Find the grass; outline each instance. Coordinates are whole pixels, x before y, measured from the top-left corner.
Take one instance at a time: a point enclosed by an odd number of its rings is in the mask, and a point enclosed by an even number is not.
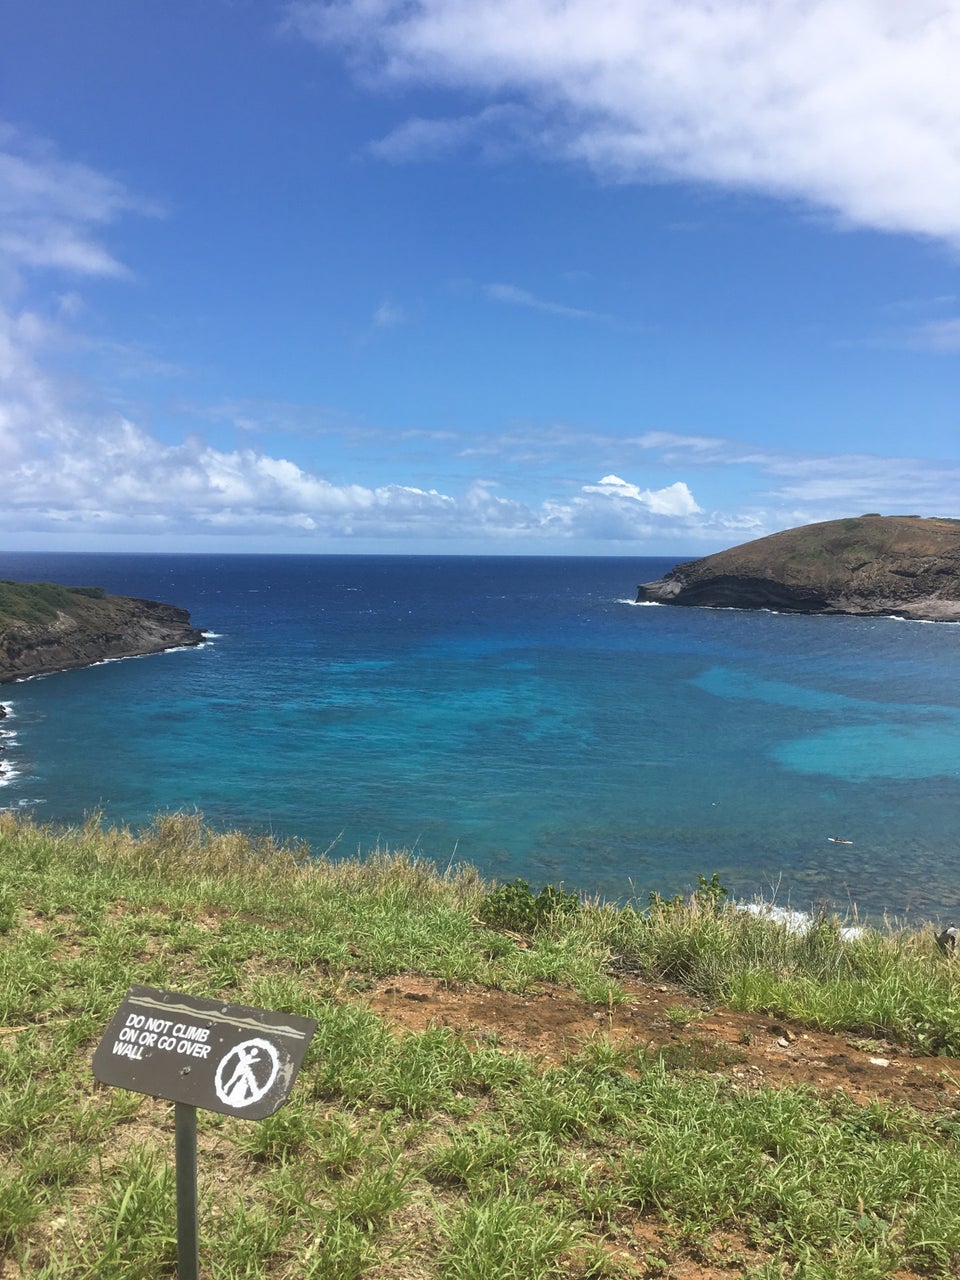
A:
[[[25,583],[9,580],[0,580],[0,631],[23,624],[45,623],[50,621],[61,611],[70,612],[76,608],[79,600],[103,600],[106,595],[105,589],[96,587],[68,587],[47,583]]]
[[[960,1054],[960,985],[955,968],[938,960],[932,931],[865,928],[857,939],[846,939],[836,918],[822,917],[805,934],[696,895],[683,905],[659,904],[646,914],[629,909],[618,912],[606,938],[620,951],[620,965],[669,979],[733,1008],[792,1018],[821,1029],[839,1030],[896,1041],[919,1052]]]
[[[0,1272],[60,1280],[131,1280],[175,1275],[171,1105],[95,1084],[88,1063],[102,1031],[133,981],[316,1017],[319,1027],[288,1105],[258,1125],[203,1112],[199,1124],[202,1255],[210,1277],[337,1280],[521,1280],[659,1276],[700,1263],[757,1280],[876,1280],[893,1275],[960,1275],[960,1120],[952,1110],[931,1116],[802,1088],[751,1088],[722,1074],[724,1062],[694,1036],[659,1052],[599,1035],[551,1062],[435,1026],[398,1034],[363,999],[376,978],[408,972],[524,994],[558,983],[600,1011],[628,998],[621,982],[628,973],[679,984],[708,999],[943,1054],[960,1052],[959,971],[924,934],[869,930],[850,943],[828,917],[803,936],[730,908],[715,877],[688,899],[617,908],[486,884],[468,867],[441,873],[417,858],[378,852],[365,859],[311,860],[303,849],[209,830],[197,815],[166,815],[138,835],[90,821],[80,829],[48,828],[0,815]],[[664,1007],[677,1036],[696,1018],[680,1003]]]

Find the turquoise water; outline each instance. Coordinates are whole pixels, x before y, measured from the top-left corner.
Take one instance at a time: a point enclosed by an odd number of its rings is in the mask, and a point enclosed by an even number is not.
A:
[[[960,786],[960,627],[878,619],[829,618],[632,605],[636,582],[659,576],[672,562],[622,559],[0,555],[0,576],[82,583],[183,604],[213,637],[204,648],[109,664],[2,687],[0,698],[12,706],[5,757],[14,773],[0,790],[0,804],[71,822],[98,807],[115,820],[141,824],[161,809],[199,808],[213,824],[274,831],[344,855],[382,845],[416,849],[441,864],[463,859],[496,876],[558,881],[610,897],[682,889],[716,869],[738,895],[767,894],[802,908],[823,902],[919,916],[960,914],[960,856],[956,835]]]

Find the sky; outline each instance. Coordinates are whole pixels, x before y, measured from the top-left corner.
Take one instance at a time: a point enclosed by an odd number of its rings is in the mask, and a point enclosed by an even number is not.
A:
[[[960,0],[162,0],[3,0],[0,48],[0,549],[49,550],[698,556],[805,522],[862,514],[960,515]]]

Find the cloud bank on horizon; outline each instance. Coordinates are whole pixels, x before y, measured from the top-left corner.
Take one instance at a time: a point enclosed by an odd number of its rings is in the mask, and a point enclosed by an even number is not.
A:
[[[341,235],[328,250],[362,301],[324,297],[325,353],[303,357],[291,396],[197,329],[188,351],[170,335],[205,294],[167,300],[145,228],[196,256],[188,185],[178,186],[176,154],[159,155],[142,190],[110,156],[116,133],[69,157],[50,124],[0,126],[0,533],[11,547],[698,554],[792,525],[870,510],[960,515],[956,380],[960,319],[955,280],[960,242],[960,4],[877,0],[747,0],[725,8],[703,0],[297,0],[248,33],[255,68],[313,51],[342,112],[362,101],[351,146],[323,151],[325,189],[346,193]],[[223,255],[223,280],[244,277],[255,254],[278,279],[298,264],[279,255],[298,214],[264,182],[248,206],[225,195],[209,216],[235,231],[236,256]],[[348,199],[351,181],[397,215],[378,232],[403,244],[392,279],[366,277],[372,242]],[[301,340],[306,305],[292,284],[287,295],[242,318],[248,335],[271,325],[278,362]],[[459,252],[470,271],[452,272],[436,210],[469,229],[473,203],[503,238]],[[611,227],[606,207],[633,190],[652,258],[634,266],[636,227]],[[857,311],[828,296],[834,263],[854,259],[865,300]],[[800,241],[819,269],[767,284],[755,261],[759,243],[774,276]],[[527,195],[541,197],[554,222],[511,245]],[[850,422],[851,385],[876,377],[877,421]],[[703,293],[716,330],[695,309],[668,319],[672,298]],[[740,218],[739,227],[688,264],[676,241],[703,242]],[[823,400],[803,400],[818,376],[839,405],[835,422],[823,424]],[[241,152],[253,134],[240,112],[228,145]],[[127,295],[160,318],[141,335]],[[751,317],[739,317],[737,280],[750,281]],[[757,397],[742,380],[755,341]],[[589,245],[589,268],[570,265],[578,241]],[[759,354],[773,316],[779,345]],[[565,397],[592,410],[557,415]],[[305,109],[297,121],[306,139],[316,123]],[[488,351],[494,379],[472,352]]]

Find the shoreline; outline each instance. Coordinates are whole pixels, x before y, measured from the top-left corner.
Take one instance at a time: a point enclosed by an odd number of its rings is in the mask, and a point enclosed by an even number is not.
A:
[[[106,664],[205,647],[213,633],[200,632],[201,639],[197,641],[179,642],[98,657],[83,658],[54,665],[39,666],[35,669],[27,669],[11,674],[0,671],[0,686],[6,686],[44,678],[69,671],[86,669]]]
[[[10,782],[16,775],[9,764],[4,758],[8,743],[11,739],[15,739],[15,734],[11,730],[0,727],[0,785],[3,786]],[[0,726],[7,720],[12,717],[13,709],[13,703],[0,701]]]
[[[203,632],[191,624],[188,610],[151,599],[109,594],[101,587],[66,586],[43,582],[22,582],[0,581],[0,685],[26,678],[86,667],[107,659],[149,655],[175,648],[199,646],[204,640]]]

